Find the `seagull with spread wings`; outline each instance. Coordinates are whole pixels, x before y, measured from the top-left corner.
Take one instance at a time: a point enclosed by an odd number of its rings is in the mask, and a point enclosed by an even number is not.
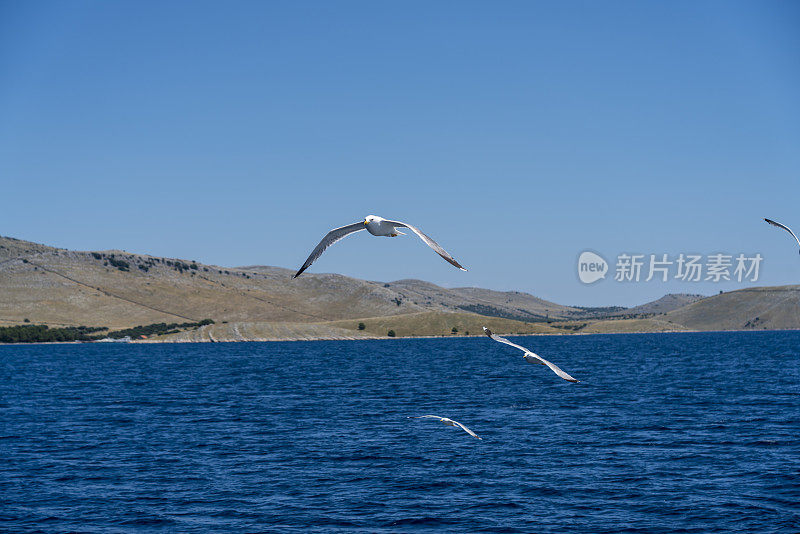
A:
[[[524,352],[523,358],[530,363],[545,365],[561,378],[568,381],[576,383],[580,382],[562,370],[557,366],[534,353],[526,348],[511,342],[504,338],[495,334],[489,329],[485,327],[482,327],[487,336],[495,341],[509,345],[518,349]]]
[[[423,416],[419,416],[413,417],[409,416],[408,418],[430,418],[438,420],[446,425],[460,428],[470,435],[480,440],[482,439],[476,434],[471,430],[461,423],[448,418],[432,415],[425,415]]]
[[[797,242],[800,247],[800,240],[794,232],[788,227],[780,223],[770,219],[764,218],[767,223],[771,225],[782,229],[788,232]]]
[[[446,261],[461,270],[466,271],[457,261],[436,242],[417,228],[409,224],[397,221],[391,221],[375,215],[369,215],[362,221],[331,230],[319,243],[302,266],[292,278],[299,277],[315,260],[319,258],[326,249],[338,241],[351,234],[366,229],[371,235],[382,237],[395,237],[403,234],[396,229],[401,228],[407,228],[413,232]]]

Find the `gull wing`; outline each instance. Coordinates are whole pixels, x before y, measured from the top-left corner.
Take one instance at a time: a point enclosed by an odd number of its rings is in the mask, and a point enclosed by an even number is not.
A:
[[[577,383],[579,381],[568,374],[561,369],[556,365],[532,352],[528,351],[526,356],[531,356],[535,358],[552,370],[556,374],[563,379],[572,382]]]
[[[302,266],[292,278],[296,278],[306,270],[315,260],[319,258],[326,249],[349,234],[366,229],[363,221],[359,222],[331,230],[320,242],[315,248]]]
[[[799,246],[800,244],[800,240],[794,232],[788,227],[780,223],[770,219],[764,218],[765,221],[769,224],[777,227],[783,229],[788,232],[794,237],[798,244]]]
[[[409,224],[398,221],[387,221],[386,222],[397,227],[403,227],[407,228],[416,234],[420,238],[439,255],[449,263],[463,271],[467,270],[460,264],[446,251],[436,242],[431,238],[425,234],[419,229]]]
[[[505,338],[497,335],[493,333],[489,328],[483,327],[483,329],[487,336],[495,341],[506,344],[510,346],[514,347],[526,353],[531,353],[531,351],[526,348],[509,341]]]
[[[478,439],[482,439],[476,434],[464,425],[457,421],[448,418],[432,415],[424,415],[422,416],[408,416],[408,418],[431,418],[436,419],[440,421],[453,423],[472,436]]]
[[[498,342],[503,343],[521,350],[525,353],[525,357],[531,356],[536,359],[549,368],[560,377],[565,380],[577,383],[579,381],[568,374],[551,362],[548,361],[526,348],[511,342],[504,338],[493,333],[490,329],[483,327],[484,331],[488,337]]]
[[[476,434],[464,425],[459,422],[456,421],[452,421],[457,425],[463,430],[472,436],[480,440],[482,439]]]

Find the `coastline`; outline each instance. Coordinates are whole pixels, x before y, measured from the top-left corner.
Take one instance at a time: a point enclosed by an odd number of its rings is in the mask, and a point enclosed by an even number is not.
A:
[[[432,339],[479,339],[487,336],[481,335],[454,335],[450,336],[404,336],[400,337],[378,336],[338,337],[292,338],[254,339],[230,340],[171,340],[167,339],[133,340],[128,343],[116,343],[115,346],[130,344],[144,345],[150,344],[225,343],[254,343],[287,342],[340,341],[409,340]],[[800,329],[767,329],[763,330],[679,330],[644,332],[576,332],[554,333],[500,333],[504,336],[525,337],[595,336],[616,335],[688,334],[703,333],[748,333],[771,332],[800,332]],[[9,346],[59,345],[76,345],[95,344],[108,345],[104,343],[81,341],[64,341],[58,342],[4,343],[0,343],[0,347]]]

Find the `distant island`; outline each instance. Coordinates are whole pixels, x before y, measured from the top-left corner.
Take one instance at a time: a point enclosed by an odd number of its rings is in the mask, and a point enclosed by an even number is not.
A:
[[[713,295],[672,294],[636,307],[579,307],[556,304],[523,292],[504,292],[478,288],[444,288],[418,279],[389,282],[366,281],[335,274],[309,274],[292,281],[291,270],[268,266],[220,267],[190,260],[133,254],[118,250],[81,252],[62,249],[0,236],[0,342],[57,341],[90,341],[105,338],[129,338],[139,342],[245,341],[384,338],[481,335],[481,325],[507,334],[555,334],[800,329],[800,286],[757,287]]]

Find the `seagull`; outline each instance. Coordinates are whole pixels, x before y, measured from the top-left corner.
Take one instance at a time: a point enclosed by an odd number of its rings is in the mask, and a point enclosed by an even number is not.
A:
[[[763,219],[769,224],[785,230],[791,234],[797,242],[800,247],[800,239],[798,239],[797,235],[788,227],[778,222],[765,218]]]
[[[563,379],[575,383],[580,382],[562,370],[557,366],[534,353],[522,346],[515,344],[504,338],[495,334],[489,329],[485,327],[482,327],[487,336],[495,341],[509,345],[523,351],[524,355],[523,358],[530,363],[535,364],[540,364],[545,365],[550,368],[553,372]]]
[[[419,237],[440,256],[454,266],[462,270],[467,271],[459,263],[436,242],[417,228],[409,224],[397,221],[391,221],[375,215],[368,215],[364,220],[359,222],[331,230],[319,243],[302,266],[292,278],[296,278],[308,268],[327,248],[348,235],[365,229],[374,236],[387,237],[395,237],[399,235],[405,235],[396,228],[407,228]]]
[[[462,424],[458,422],[448,418],[432,415],[426,415],[422,416],[413,417],[409,416],[408,418],[431,418],[436,419],[447,425],[455,427],[459,427],[470,435],[480,440],[482,439],[476,434],[468,428]]]

